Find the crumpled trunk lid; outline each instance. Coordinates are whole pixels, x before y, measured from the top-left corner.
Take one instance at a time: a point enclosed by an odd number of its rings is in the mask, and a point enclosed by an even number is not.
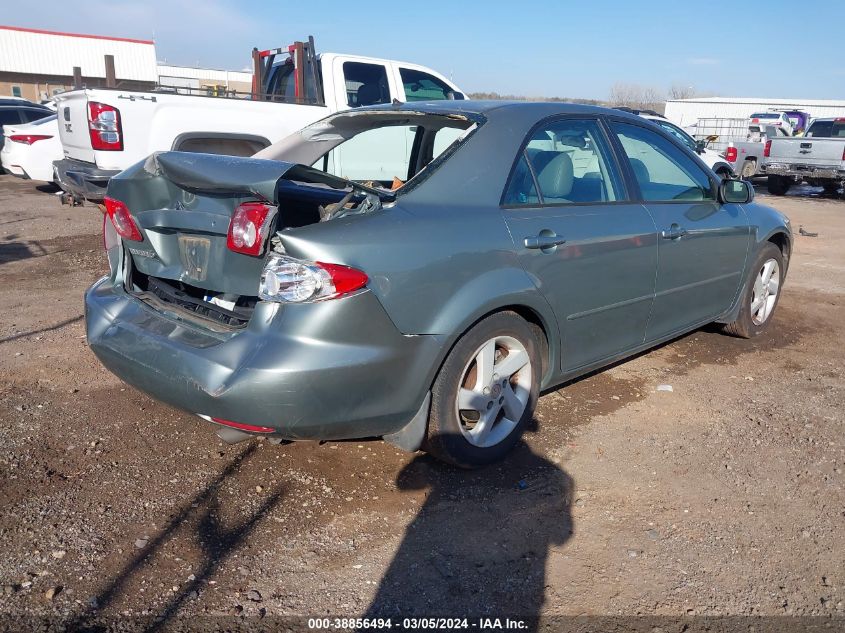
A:
[[[219,294],[253,297],[257,295],[264,258],[233,252],[227,248],[226,239],[230,220],[239,203],[258,200],[276,206],[277,181],[295,164],[278,161],[182,152],[155,153],[111,179],[107,195],[125,203],[144,237],[143,242],[123,241],[134,269],[146,276],[173,281],[178,288],[182,284],[209,291],[209,298]]]

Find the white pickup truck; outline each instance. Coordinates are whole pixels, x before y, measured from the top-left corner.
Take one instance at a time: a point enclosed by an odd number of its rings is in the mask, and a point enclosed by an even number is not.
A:
[[[781,138],[772,139],[766,142],[762,172],[768,175],[768,191],[775,195],[784,195],[793,183],[804,181],[811,185],[824,187],[826,193],[835,194],[845,183],[845,118],[818,118],[813,120],[803,137]]]
[[[77,202],[102,200],[109,178],[155,151],[174,150],[246,156],[251,155],[303,127],[337,111],[381,103],[465,98],[456,86],[440,74],[426,67],[397,61],[330,53],[315,55],[312,37],[307,43],[297,42],[285,48],[253,52],[254,68],[253,90],[248,98],[233,96],[220,97],[179,94],[164,91],[142,92],[111,88],[83,89],[66,92],[56,97],[59,126],[64,158],[53,163],[57,183]],[[343,172],[342,164],[334,167]]]

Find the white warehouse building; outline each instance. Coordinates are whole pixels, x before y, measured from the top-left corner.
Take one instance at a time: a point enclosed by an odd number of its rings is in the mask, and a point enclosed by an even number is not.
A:
[[[723,118],[728,119],[748,118],[751,114],[772,109],[792,109],[806,111],[812,118],[845,116],[845,100],[772,99],[717,97],[698,98],[671,100],[666,102],[665,115],[668,119],[682,127],[694,126],[701,119]]]

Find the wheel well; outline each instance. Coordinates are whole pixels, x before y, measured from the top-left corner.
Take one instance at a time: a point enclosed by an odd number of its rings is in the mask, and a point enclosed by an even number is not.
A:
[[[783,257],[785,266],[788,266],[789,260],[791,253],[791,246],[789,238],[785,232],[779,232],[770,236],[767,241],[777,246],[781,252]]]
[[[541,376],[545,378],[549,368],[550,360],[550,348],[549,337],[546,331],[546,327],[542,319],[538,313],[529,307],[522,305],[510,305],[495,311],[513,311],[527,321],[532,331],[537,338],[539,343],[541,358]]]

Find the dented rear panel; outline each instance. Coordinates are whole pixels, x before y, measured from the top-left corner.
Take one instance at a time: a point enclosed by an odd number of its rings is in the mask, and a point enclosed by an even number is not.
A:
[[[143,242],[124,241],[133,269],[144,275],[185,284],[214,292],[242,296],[256,296],[264,261],[264,256],[251,256],[228,250],[226,240],[230,219],[241,202],[260,201],[274,206],[278,180],[294,165],[278,161],[181,152],[156,153],[110,180],[108,195],[125,203],[142,234]]]

